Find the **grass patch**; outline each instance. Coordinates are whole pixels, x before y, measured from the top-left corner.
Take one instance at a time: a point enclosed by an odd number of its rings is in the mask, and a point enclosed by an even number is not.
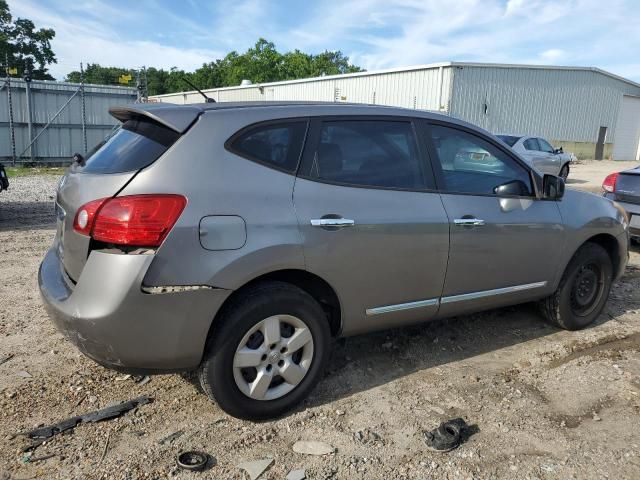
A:
[[[49,175],[60,176],[65,173],[66,167],[5,167],[6,173],[10,180],[13,177],[20,177],[40,175]]]

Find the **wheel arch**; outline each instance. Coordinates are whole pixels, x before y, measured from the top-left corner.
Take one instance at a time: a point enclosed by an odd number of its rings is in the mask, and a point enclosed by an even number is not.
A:
[[[208,340],[211,337],[225,310],[228,305],[243,294],[247,289],[258,283],[273,281],[278,281],[288,283],[301,289],[313,297],[321,306],[326,314],[332,336],[335,337],[339,335],[342,330],[342,310],[339,298],[335,291],[330,284],[320,277],[308,271],[299,269],[282,269],[263,274],[250,280],[232,293],[223,303],[214,317],[209,328],[207,335]]]
[[[581,247],[587,243],[594,243],[600,245],[608,254],[612,262],[613,274],[613,278],[616,278],[620,272],[618,272],[620,264],[620,248],[617,240],[615,236],[606,233],[602,233],[591,237],[584,242],[576,251],[577,252]]]

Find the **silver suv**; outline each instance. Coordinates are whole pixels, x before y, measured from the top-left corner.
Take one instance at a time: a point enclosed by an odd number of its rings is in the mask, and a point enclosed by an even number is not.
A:
[[[183,106],[135,105],[110,110],[122,125],[84,159],[79,156],[60,182],[56,202],[58,229],[53,245],[41,264],[38,281],[46,306],[59,329],[88,356],[105,366],[124,371],[160,373],[198,369],[201,386],[225,411],[240,418],[257,419],[279,416],[306,397],[322,376],[333,338],[537,300],[545,317],[564,329],[579,329],[593,322],[604,308],[612,282],[623,273],[628,257],[627,215],[612,201],[595,195],[567,190],[561,178],[539,174],[497,138],[467,123],[432,113],[378,106],[304,103],[226,103]]]

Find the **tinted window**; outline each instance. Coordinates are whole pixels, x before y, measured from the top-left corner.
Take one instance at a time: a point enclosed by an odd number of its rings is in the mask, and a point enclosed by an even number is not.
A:
[[[311,170],[311,177],[333,182],[355,185],[407,189],[416,189],[424,186],[413,128],[410,122],[356,120],[348,121],[322,122],[320,138]]]
[[[86,156],[84,167],[74,164],[74,170],[89,173],[118,173],[138,170],[149,165],[159,158],[178,138],[179,134],[161,125],[151,121],[137,119],[139,120],[129,120],[113,131],[111,135],[94,147]]]
[[[294,121],[296,122],[271,123],[264,125],[259,125],[244,132],[231,143],[231,150],[250,159],[281,169],[291,172],[296,171],[306,133],[307,121]]]
[[[537,139],[541,151],[552,153],[553,153],[554,149],[553,148],[546,140],[539,138]]]
[[[430,130],[435,149],[442,169],[445,190],[449,192],[484,194],[495,194],[494,189],[498,186],[513,182],[518,195],[531,195],[531,183],[528,171],[508,155],[482,138],[460,130],[441,126],[432,126]]]
[[[538,141],[534,138],[529,138],[523,142],[525,149],[530,150],[535,150],[533,151],[539,150]]]
[[[498,135],[497,137],[505,143],[511,147],[518,141],[521,137],[506,135]]]

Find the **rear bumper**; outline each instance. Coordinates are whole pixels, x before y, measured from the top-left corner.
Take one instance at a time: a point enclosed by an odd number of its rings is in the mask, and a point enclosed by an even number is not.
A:
[[[619,205],[626,211],[629,217],[630,223],[633,216],[640,217],[640,205],[620,201],[615,199],[615,195],[607,193],[605,197],[615,201]],[[632,225],[629,225],[629,231],[630,235],[634,237],[640,237],[640,227]]]
[[[200,363],[211,322],[223,302],[231,292],[227,290],[207,288],[173,293],[153,294],[144,293],[141,288],[144,277],[154,255],[129,255],[92,252],[75,286],[71,289],[62,268],[56,249],[52,248],[46,255],[40,267],[38,279],[41,295],[50,316],[58,329],[86,355],[106,367],[129,372],[159,373],[192,369]]]

